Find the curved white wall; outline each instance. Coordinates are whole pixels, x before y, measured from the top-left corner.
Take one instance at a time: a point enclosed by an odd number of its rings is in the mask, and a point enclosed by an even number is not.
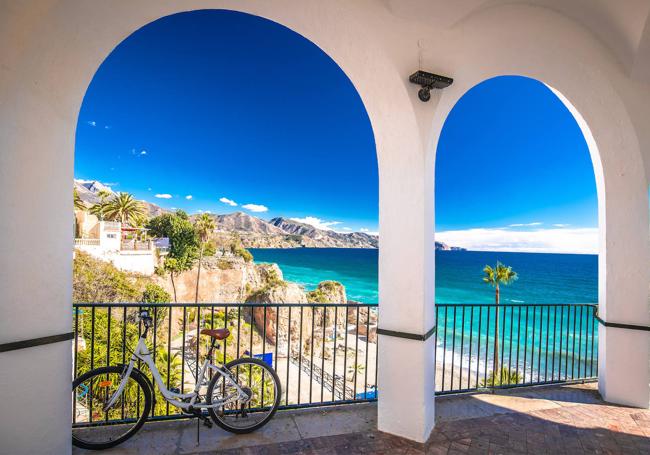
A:
[[[227,8],[257,14],[286,25],[316,43],[338,63],[356,86],[371,118],[378,151],[380,190],[380,292],[382,328],[424,334],[433,324],[434,278],[434,163],[437,138],[449,110],[466,90],[484,79],[503,74],[521,74],[544,81],[564,95],[582,115],[592,131],[602,166],[600,187],[601,267],[601,313],[607,320],[648,324],[648,203],[644,156],[649,157],[645,138],[650,110],[650,91],[645,83],[631,80],[617,58],[586,28],[562,15],[543,8],[509,4],[482,9],[452,26],[448,22],[395,16],[384,1],[184,0],[123,2],[45,1],[35,2],[0,1],[0,210],[0,290],[0,343],[70,331],[72,228],[70,218],[75,124],[83,95],[97,67],[118,43],[144,24],[174,12],[204,8]],[[0,399],[3,404],[0,438],[2,453],[69,453],[69,414],[70,348],[64,343],[0,355],[0,361],[18,368],[0,370]],[[379,428],[422,441],[433,426],[433,344],[383,337],[381,341]],[[607,399],[648,406],[648,335],[601,329],[601,385]],[[454,77],[455,83],[425,104],[417,101],[416,90],[406,79],[418,66],[418,41],[424,68]],[[398,363],[411,373],[406,377],[393,377],[388,367]],[[29,397],[35,387],[41,392],[31,404]],[[444,2],[443,8],[461,8],[453,2]],[[17,372],[34,364],[32,373]],[[465,17],[469,11],[448,17]]]

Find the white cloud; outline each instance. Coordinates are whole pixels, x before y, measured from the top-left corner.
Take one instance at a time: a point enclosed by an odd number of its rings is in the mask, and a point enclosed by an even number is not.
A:
[[[361,227],[360,232],[369,232],[369,229],[365,228],[362,228]]]
[[[184,199],[190,200],[194,197],[192,195],[188,195],[184,197],[186,198]]]
[[[233,206],[237,206],[238,204],[234,201],[225,197],[222,197],[218,200],[221,202],[228,205]]]
[[[451,246],[456,246],[477,251],[501,251],[524,252],[596,254],[598,250],[598,228],[578,228],[568,229],[564,228],[546,229],[540,229],[528,231],[477,228],[464,230],[446,231],[435,233],[436,240],[446,243]]]
[[[508,227],[519,227],[534,226],[538,226],[543,224],[540,222],[532,222],[530,223],[517,223],[508,225]]]
[[[352,229],[348,227],[343,227],[342,229],[345,231],[351,231]]]
[[[155,196],[156,198],[167,199],[171,199],[172,197],[172,195],[170,194],[164,193],[162,194],[156,194]]]
[[[108,129],[106,130],[113,128],[109,125],[105,125],[104,128],[104,129]]]
[[[150,187],[146,189],[149,191],[150,191],[153,189]]]
[[[252,212],[267,212],[268,208],[267,207],[263,205],[253,204],[244,204],[246,205],[242,205],[243,208]]]
[[[141,156],[147,155],[148,152],[146,150],[142,150],[139,154]]]
[[[570,226],[569,224],[564,224],[556,223],[558,224],[553,224],[552,226],[560,228],[562,228]]]
[[[91,126],[94,127],[97,125],[96,121],[87,121],[86,123]]]
[[[294,221],[301,223],[308,224],[316,228],[323,230],[333,230],[331,227],[342,223],[338,221],[326,221],[316,217],[308,216],[304,218],[290,218]]]

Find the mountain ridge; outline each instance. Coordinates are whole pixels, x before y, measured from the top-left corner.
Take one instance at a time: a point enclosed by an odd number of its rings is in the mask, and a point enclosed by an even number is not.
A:
[[[379,247],[379,236],[363,232],[339,232],[332,230],[319,229],[314,226],[285,217],[275,217],[267,220],[239,211],[226,214],[209,214],[215,221],[214,236],[231,236],[234,232],[241,238],[242,244],[245,248],[297,248],[301,247],[320,248],[364,248],[375,249]],[[74,179],[74,186],[79,196],[86,205],[92,205],[100,202],[99,192],[103,190],[113,194],[117,194],[109,186],[96,180],[88,180]],[[147,210],[149,216],[153,217],[172,212],[155,204],[140,200]],[[435,241],[435,250],[463,250],[463,248],[451,247],[444,243]],[[195,214],[189,218],[194,219],[199,215]]]

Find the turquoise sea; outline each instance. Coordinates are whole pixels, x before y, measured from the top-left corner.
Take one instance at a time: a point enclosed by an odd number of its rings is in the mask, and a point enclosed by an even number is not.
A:
[[[484,252],[462,251],[437,251],[436,256],[436,303],[491,303],[494,299],[494,290],[482,282],[482,268],[487,264],[494,265],[497,260],[511,266],[519,273],[519,278],[513,285],[502,288],[502,303],[597,303],[598,291],[598,259],[596,255]],[[339,281],[345,285],[348,299],[365,303],[374,303],[378,301],[377,279],[378,275],[378,249],[297,248],[293,249],[251,249],[256,262],[273,262],[278,264],[287,280],[299,283],[309,290],[314,289],[320,281],[329,280]]]
[[[462,365],[467,376],[456,387],[470,387],[472,378],[474,386],[490,371],[494,356],[496,311],[494,307],[468,307],[459,304],[490,304],[494,302],[494,289],[482,282],[482,269],[487,264],[494,265],[497,261],[512,266],[520,278],[511,285],[502,287],[501,302],[516,304],[590,304],[598,301],[598,259],[596,255],[447,251],[437,251],[436,256],[436,304],[457,304],[437,307],[438,334],[437,339],[437,358],[449,367],[443,373],[450,380]],[[597,329],[593,316],[593,308],[588,306],[554,307],[515,305],[502,309],[499,313],[501,359],[503,364],[523,375],[523,381],[567,380],[594,376],[597,371]],[[345,285],[348,299],[364,303],[377,303],[378,251],[366,249],[251,249],[256,262],[275,262],[282,269],[285,280],[301,283],[307,290],[314,289],[321,280],[337,280]]]

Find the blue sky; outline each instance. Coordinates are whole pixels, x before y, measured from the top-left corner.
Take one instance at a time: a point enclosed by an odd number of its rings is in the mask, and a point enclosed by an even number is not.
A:
[[[179,14],[158,20],[131,35],[110,54],[98,70],[87,91],[77,124],[75,178],[98,180],[166,208],[181,208],[189,212],[229,213],[239,209],[266,219],[282,215],[344,232],[354,230],[378,231],[378,179],[374,140],[369,120],[356,90],[338,66],[315,45],[278,24],[240,13],[214,10]],[[439,239],[475,249],[483,229],[491,249],[521,250],[521,243],[536,245],[534,237],[562,235],[566,244],[576,243],[569,236],[597,226],[595,182],[587,147],[578,126],[559,100],[543,85],[527,78],[509,77],[487,81],[468,92],[455,107],[445,125],[438,149],[436,176],[436,220]],[[505,232],[521,233],[522,239],[496,239]],[[543,245],[541,250],[556,251],[558,245]]]
[[[146,26],[122,42],[101,65],[90,85],[81,108],[77,131],[75,177],[113,183],[113,190],[132,192],[135,196],[168,208],[177,207],[192,213],[202,210],[220,214],[240,210],[266,218],[278,216],[306,219],[330,228],[377,231],[378,213],[378,173],[373,134],[365,109],[354,87],[338,66],[314,44],[280,25],[249,15],[224,11],[200,11],[167,17]],[[219,201],[233,200],[237,207]]]
[[[511,76],[488,80],[473,88],[460,99],[447,119],[439,142],[436,167],[436,224],[441,239],[474,249],[506,249],[512,251],[552,251],[595,252],[597,247],[597,201],[595,179],[588,147],[580,129],[569,111],[547,86],[533,79]]]

